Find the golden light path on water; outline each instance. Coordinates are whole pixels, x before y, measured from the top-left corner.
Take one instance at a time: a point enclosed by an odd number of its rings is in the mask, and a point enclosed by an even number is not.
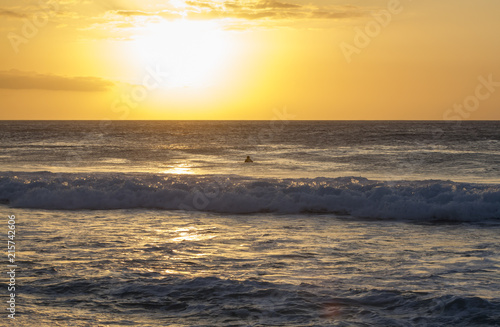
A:
[[[195,174],[197,173],[193,170],[191,165],[187,164],[176,164],[167,169],[163,170],[160,171],[161,174],[188,174],[190,175]]]

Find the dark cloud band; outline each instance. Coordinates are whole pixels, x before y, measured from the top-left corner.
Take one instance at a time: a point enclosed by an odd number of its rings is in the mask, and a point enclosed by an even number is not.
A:
[[[93,92],[106,91],[115,84],[110,81],[95,77],[68,77],[55,75],[41,74],[30,72],[23,72],[15,70],[9,71],[0,71],[0,88],[5,89],[30,89],[49,90],[70,91]]]

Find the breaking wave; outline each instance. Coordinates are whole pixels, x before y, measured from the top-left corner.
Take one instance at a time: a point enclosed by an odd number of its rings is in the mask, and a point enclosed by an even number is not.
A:
[[[500,185],[464,183],[437,180],[417,181],[377,181],[359,177],[300,179],[286,179],[254,178],[231,175],[179,175],[122,173],[58,174],[47,172],[28,173],[0,172],[0,201],[13,207],[24,208],[59,209],[77,210],[82,209],[117,209],[144,208],[174,210],[194,210],[234,214],[257,213],[327,213],[367,218],[422,220],[477,221],[500,218]]]

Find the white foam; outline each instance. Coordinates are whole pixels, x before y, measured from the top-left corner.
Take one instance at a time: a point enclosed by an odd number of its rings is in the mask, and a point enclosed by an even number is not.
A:
[[[309,212],[344,214],[358,217],[422,220],[478,221],[488,219],[500,219],[500,185],[488,184],[457,183],[449,181],[402,181],[398,182],[376,181],[355,177],[300,179],[261,179],[227,175],[194,176],[187,175],[125,174],[55,174],[47,172],[29,173],[10,173],[0,173],[0,199],[9,203],[13,207],[55,209],[107,209],[142,208],[197,210],[236,214],[266,212],[291,214]]]

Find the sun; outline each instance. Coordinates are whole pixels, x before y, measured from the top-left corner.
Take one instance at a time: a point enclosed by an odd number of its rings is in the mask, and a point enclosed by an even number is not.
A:
[[[217,21],[194,21],[183,19],[171,21],[162,21],[147,24],[140,34],[135,37],[133,43],[134,51],[139,57],[141,62],[161,69],[167,75],[162,87],[201,87],[208,86],[216,82],[224,66],[228,59],[230,42],[228,34]]]

